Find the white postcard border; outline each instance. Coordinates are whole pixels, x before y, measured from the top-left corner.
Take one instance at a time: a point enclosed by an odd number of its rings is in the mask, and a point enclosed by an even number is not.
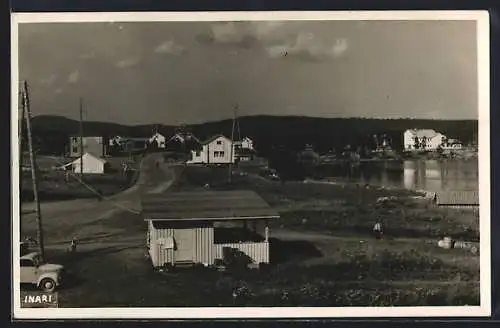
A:
[[[13,172],[19,170],[18,119],[18,89],[14,86],[19,83],[18,70],[18,24],[27,23],[111,22],[176,21],[220,21],[317,20],[477,20],[478,63],[479,151],[480,238],[480,278],[481,306],[439,307],[343,307],[327,308],[323,307],[309,308],[284,307],[264,308],[80,308],[20,308],[20,288],[13,287],[13,313],[15,319],[151,319],[260,318],[391,317],[471,317],[491,315],[491,276],[490,213],[490,84],[489,15],[487,11],[374,11],[324,12],[318,11],[270,12],[129,12],[113,13],[109,12],[87,13],[14,13],[11,17],[12,113],[11,124],[12,138],[11,151]],[[19,216],[19,178],[17,174],[12,174],[12,179],[13,279],[14,286],[19,286]]]

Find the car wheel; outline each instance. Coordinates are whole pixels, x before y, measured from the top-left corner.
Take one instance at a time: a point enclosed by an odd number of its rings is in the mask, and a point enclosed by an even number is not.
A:
[[[40,284],[40,289],[41,289],[45,292],[52,292],[54,291],[56,286],[55,281],[49,278],[45,278],[47,279],[43,279]]]

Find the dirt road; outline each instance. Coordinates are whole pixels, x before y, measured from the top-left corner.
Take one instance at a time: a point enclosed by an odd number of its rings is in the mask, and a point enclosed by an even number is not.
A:
[[[130,226],[139,228],[136,239],[140,238],[144,239],[142,232],[143,221],[139,214],[140,194],[147,192],[161,192],[167,189],[171,184],[173,177],[163,160],[162,154],[152,154],[144,158],[140,166],[140,175],[135,185],[121,193],[105,199],[99,202],[95,199],[80,199],[47,203],[43,203],[41,207],[44,229],[45,244],[47,248],[60,247],[76,236],[83,247],[100,247],[114,236],[121,235],[121,240],[135,233],[130,231]],[[29,211],[33,208],[33,204],[23,204],[21,219],[22,223],[24,236],[36,236],[36,214]],[[156,162],[161,162],[158,168]]]

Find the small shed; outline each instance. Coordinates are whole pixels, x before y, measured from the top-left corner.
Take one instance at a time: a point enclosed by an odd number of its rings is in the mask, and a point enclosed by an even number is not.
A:
[[[83,162],[83,174],[102,174],[106,172],[109,167],[109,163],[105,160],[94,154],[87,152],[80,159],[80,157],[73,161],[63,166],[66,168],[70,168],[75,173],[80,173],[81,171],[80,167]]]
[[[184,264],[202,264],[206,266],[213,265],[217,259],[224,260],[224,255],[226,251],[236,252],[244,256],[252,263],[269,263],[269,220],[280,218],[279,214],[274,210],[255,192],[246,190],[237,191],[200,191],[176,192],[161,194],[147,194],[142,197],[142,215],[148,226],[147,245],[153,266],[160,267],[169,264],[173,265]]]

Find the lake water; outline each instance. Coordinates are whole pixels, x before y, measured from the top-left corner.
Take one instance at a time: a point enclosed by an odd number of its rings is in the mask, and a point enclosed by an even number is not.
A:
[[[362,163],[358,167],[338,166],[326,165],[318,168],[316,173],[321,177],[326,178],[333,178],[336,180],[346,180],[363,184],[402,188],[413,190],[424,190],[433,192],[446,191],[478,190],[478,163],[477,159],[462,160],[418,160],[390,161],[371,163]]]

